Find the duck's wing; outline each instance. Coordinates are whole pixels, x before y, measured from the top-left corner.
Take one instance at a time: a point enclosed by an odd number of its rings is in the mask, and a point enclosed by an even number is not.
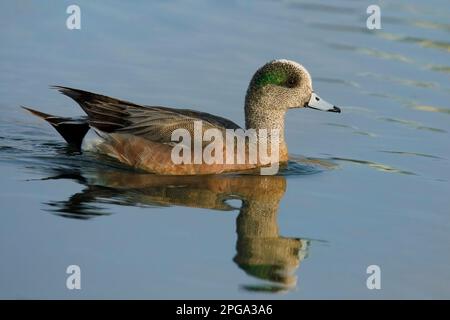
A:
[[[139,136],[155,142],[166,143],[171,143],[171,135],[174,130],[182,128],[188,130],[193,135],[195,121],[202,121],[202,126],[203,130],[213,128],[218,129],[223,132],[227,129],[238,129],[241,127],[227,119],[207,113],[186,109],[179,109],[157,106],[143,106],[109,97],[82,90],[59,86],[54,86],[63,94],[75,100],[88,115],[88,121],[89,125],[103,132],[112,133],[125,133]]]

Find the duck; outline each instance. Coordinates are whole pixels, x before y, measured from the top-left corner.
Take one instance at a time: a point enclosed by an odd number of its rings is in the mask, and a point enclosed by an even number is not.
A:
[[[124,164],[133,168],[160,175],[195,175],[249,172],[264,166],[263,162],[225,163],[174,163],[172,153],[175,144],[172,138],[173,130],[184,129],[193,135],[195,123],[201,121],[203,130],[213,129],[225,136],[228,130],[244,130],[241,126],[226,118],[201,111],[160,106],[141,105],[88,91],[62,86],[51,86],[77,103],[87,115],[75,118],[51,115],[26,106],[22,107],[36,116],[46,121],[57,130],[67,143],[83,152],[94,152],[111,157]],[[277,162],[285,166],[289,158],[285,135],[285,114],[291,109],[309,108],[323,111],[340,113],[341,109],[321,98],[314,92],[310,74],[304,66],[292,60],[278,59],[267,62],[255,72],[250,82],[246,93],[244,106],[245,118],[245,130],[269,130],[269,132],[277,132]],[[248,153],[250,149],[247,142],[244,152]]]

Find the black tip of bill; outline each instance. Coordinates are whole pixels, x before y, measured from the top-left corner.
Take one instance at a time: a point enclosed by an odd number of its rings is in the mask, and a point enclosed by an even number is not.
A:
[[[333,106],[333,108],[327,111],[332,112],[341,113],[341,109],[339,107],[335,106]]]

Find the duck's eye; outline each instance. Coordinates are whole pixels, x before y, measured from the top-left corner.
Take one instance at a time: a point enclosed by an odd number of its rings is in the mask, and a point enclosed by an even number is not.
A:
[[[315,97],[315,100],[318,101],[321,99],[319,97]]]
[[[287,82],[287,86],[290,88],[292,88],[296,86],[298,82],[297,80],[298,79],[294,77],[290,77]]]

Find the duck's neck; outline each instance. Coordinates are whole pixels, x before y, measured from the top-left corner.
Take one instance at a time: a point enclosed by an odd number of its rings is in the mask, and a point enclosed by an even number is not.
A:
[[[266,129],[269,141],[271,141],[272,130],[277,128],[279,136],[279,151],[280,161],[284,162],[288,160],[288,149],[285,141],[284,126],[286,110],[277,110],[271,109],[263,103],[261,105],[258,100],[250,99],[247,96],[245,106],[245,115],[246,129]]]

